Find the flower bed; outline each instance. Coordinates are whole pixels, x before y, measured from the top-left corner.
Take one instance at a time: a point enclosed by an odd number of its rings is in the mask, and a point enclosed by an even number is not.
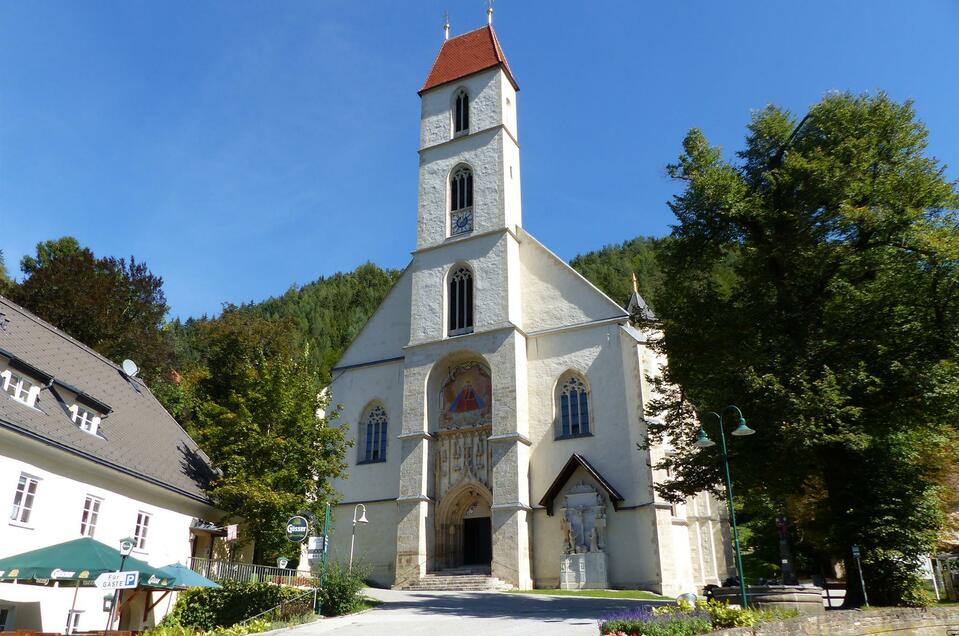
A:
[[[760,610],[748,608],[742,609],[712,600],[708,602],[698,601],[695,607],[687,603],[681,603],[675,606],[642,607],[635,611],[604,617],[600,624],[600,631],[602,635],[623,636],[693,636],[731,627],[750,627],[764,622],[792,617],[796,615],[795,611]]]

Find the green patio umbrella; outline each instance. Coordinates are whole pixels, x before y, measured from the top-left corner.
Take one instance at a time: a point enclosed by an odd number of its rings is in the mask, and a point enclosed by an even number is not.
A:
[[[0,559],[0,581],[11,581],[44,584],[60,581],[67,581],[91,585],[100,574],[119,570],[122,557],[119,550],[88,537],[73,540]],[[123,571],[140,571],[139,588],[172,589],[176,587],[170,574],[135,558],[127,557]]]
[[[161,568],[170,575],[176,588],[191,588],[195,587],[216,588],[220,588],[220,585],[210,580],[186,566],[179,563],[174,563]]]

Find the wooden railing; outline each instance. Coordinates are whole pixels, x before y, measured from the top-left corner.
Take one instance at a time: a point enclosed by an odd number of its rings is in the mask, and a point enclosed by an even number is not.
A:
[[[193,556],[189,561],[189,567],[196,572],[213,581],[267,582],[282,585],[305,587],[310,587],[310,577],[305,577],[298,570],[246,563],[239,563],[206,559]]]

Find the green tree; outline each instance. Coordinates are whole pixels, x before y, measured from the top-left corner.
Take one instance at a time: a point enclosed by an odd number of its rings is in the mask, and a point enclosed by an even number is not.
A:
[[[37,257],[24,257],[22,264],[25,279],[8,290],[11,299],[115,362],[130,357],[144,369],[144,377],[149,380],[167,373],[171,362],[171,347],[163,331],[164,317],[168,310],[162,288],[162,279],[152,274],[145,264],[132,259],[98,258],[89,249],[80,247],[73,237],[66,237],[58,240],[37,244]]]
[[[76,255],[83,251],[77,239],[69,236],[65,236],[58,239],[41,242],[36,245],[36,256],[25,255],[21,260],[20,266],[21,270],[25,275],[29,276],[42,267],[49,267],[57,258]]]
[[[4,294],[9,293],[8,288],[12,285],[12,281],[7,270],[5,263],[4,255],[2,250],[0,250],[0,294]]]
[[[917,558],[932,551],[943,520],[944,480],[956,468],[956,417],[959,412],[959,243],[956,190],[937,161],[926,154],[927,132],[909,103],[897,104],[885,95],[829,94],[800,120],[772,105],[752,117],[744,149],[730,162],[695,128],[685,137],[683,153],[667,172],[684,186],[670,204],[678,221],[658,257],[664,281],[656,305],[665,337],[660,344],[670,360],[658,406],[665,415],[663,424],[649,424],[651,442],[668,437],[678,452],[665,461],[674,478],[660,489],[673,499],[722,483],[718,452],[697,450],[692,444],[698,426],[693,406],[708,411],[736,402],[755,423],[758,434],[730,445],[736,487],[746,504],[785,510],[819,557],[842,560],[851,574],[850,544],[861,544],[871,603],[919,603]],[[860,602],[856,585],[850,585],[849,604]]]
[[[656,297],[662,281],[660,269],[657,260],[657,254],[664,240],[651,237],[637,237],[618,245],[608,245],[598,250],[578,255],[570,261],[570,265],[617,303],[625,306],[633,290],[632,275],[636,276],[639,290],[645,300],[655,311]]]
[[[342,428],[331,425],[337,414],[328,403],[305,348],[298,347],[295,328],[289,320],[270,320],[236,307],[227,307],[217,320],[197,321],[193,337],[201,364],[183,373],[179,385],[187,429],[222,473],[213,480],[209,493],[220,509],[245,521],[246,535],[254,540],[256,562],[271,560],[288,548],[285,537],[285,521],[292,515],[305,511],[322,518],[325,504],[335,497],[330,480],[343,474],[347,444]],[[317,416],[320,410],[327,411],[324,417]]]

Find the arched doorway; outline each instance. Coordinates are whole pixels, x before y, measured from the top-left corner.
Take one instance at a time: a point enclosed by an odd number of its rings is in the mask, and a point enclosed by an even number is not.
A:
[[[470,481],[460,485],[446,495],[440,504],[437,515],[437,528],[436,562],[437,569],[449,569],[469,566],[483,568],[488,568],[492,562],[491,493],[484,485],[476,481]]]

